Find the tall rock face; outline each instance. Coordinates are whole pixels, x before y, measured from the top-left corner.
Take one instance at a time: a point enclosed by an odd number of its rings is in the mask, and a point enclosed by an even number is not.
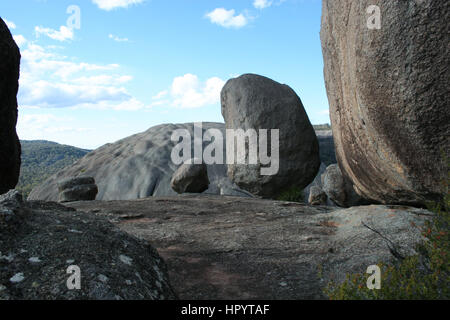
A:
[[[270,130],[279,129],[279,169],[276,174],[266,175],[261,174],[262,167],[260,154],[258,154],[257,164],[249,164],[248,158],[246,164],[240,164],[236,163],[228,165],[228,176],[241,188],[259,196],[267,198],[272,198],[293,187],[304,188],[314,180],[320,166],[319,147],[318,140],[300,99],[290,87],[262,76],[251,74],[246,74],[237,78],[229,80],[222,89],[221,98],[222,113],[227,129],[241,129],[245,131],[255,129],[261,140],[260,129]],[[267,142],[272,141],[272,136],[267,138]],[[266,148],[270,154],[271,146]],[[250,148],[246,148],[247,155]]]
[[[440,181],[447,175],[447,167],[442,153],[450,154],[450,114],[449,109],[450,93],[450,47],[448,43],[450,28],[450,1],[428,1],[408,0],[402,1],[378,0],[374,3],[381,9],[381,29],[370,29],[368,25],[376,11],[368,10],[375,1],[367,0],[349,0],[345,1],[323,0],[323,11],[321,37],[324,60],[324,71],[337,158],[344,175],[351,179],[358,193],[367,198],[384,203],[405,203],[418,204],[430,200],[439,200],[443,193]]]
[[[20,61],[20,52],[9,30],[4,21],[0,17],[0,194],[6,193],[9,189],[14,189],[18,181],[20,170],[20,159],[21,149],[19,140],[16,132],[17,112],[17,98]]]

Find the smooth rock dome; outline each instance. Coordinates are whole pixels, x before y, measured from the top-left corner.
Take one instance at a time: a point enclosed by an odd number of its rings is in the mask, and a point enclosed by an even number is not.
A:
[[[186,130],[194,139],[194,123],[184,124],[163,124],[152,127],[144,132],[136,134],[113,143],[107,144],[91,152],[73,164],[61,170],[33,189],[27,200],[58,201],[58,182],[64,179],[85,176],[93,177],[98,188],[97,200],[126,200],[139,199],[154,196],[176,196],[177,194],[171,187],[171,180],[174,173],[180,166],[175,164],[171,158],[171,154],[177,142],[171,141],[171,136],[175,130]],[[225,164],[206,165],[210,184],[205,193],[241,196],[248,197],[253,195],[238,188],[227,176]],[[225,138],[225,127],[223,123],[215,123],[203,122],[202,127],[202,134],[211,129],[218,129]],[[204,151],[210,142],[203,142]]]

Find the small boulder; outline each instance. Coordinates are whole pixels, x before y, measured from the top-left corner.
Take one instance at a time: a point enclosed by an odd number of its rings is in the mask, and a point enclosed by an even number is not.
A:
[[[192,160],[184,164],[179,167],[174,173],[171,180],[171,188],[179,194],[186,193],[201,193],[207,190],[210,182],[209,183],[207,168],[206,164],[194,164]]]
[[[8,229],[11,233],[22,224],[21,217],[16,214],[15,215],[15,211],[23,205],[23,198],[21,194],[16,190],[10,190],[9,192],[0,196],[0,228],[5,227],[3,226],[8,225]]]
[[[308,203],[314,206],[317,205],[326,205],[327,203],[327,196],[325,192],[318,186],[312,186],[310,189],[309,197],[308,199]]]
[[[315,178],[308,186],[304,188],[303,193],[303,197],[305,200],[305,202],[309,199],[310,191],[313,186],[316,186],[322,189],[322,182],[321,178],[322,174],[326,171],[327,166],[325,163],[321,163],[319,170]]]
[[[333,164],[328,166],[325,172],[322,176],[322,180],[323,190],[331,201],[332,201],[337,205],[341,207],[349,207],[361,205],[369,203],[357,194],[353,188],[351,182],[344,177],[340,169],[338,164]]]
[[[59,194],[58,201],[61,202],[86,201],[90,201],[95,200],[96,196],[98,192],[98,188],[95,183],[95,179],[91,177],[77,177],[75,178],[70,178],[63,180],[58,183],[58,188]]]
[[[345,182],[339,167],[337,164],[333,164],[328,166],[325,172],[322,176],[322,182],[324,191],[330,199],[338,205],[338,206],[345,207],[346,196],[345,187]]]

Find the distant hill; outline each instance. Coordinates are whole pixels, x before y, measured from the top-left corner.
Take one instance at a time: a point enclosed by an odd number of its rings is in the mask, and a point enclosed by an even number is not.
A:
[[[331,125],[329,124],[315,124],[317,125],[313,125],[314,129],[317,131],[323,131],[332,130]]]
[[[335,152],[335,148],[333,136],[332,137],[331,131],[327,130],[316,130],[316,133],[318,138],[320,150],[320,154],[321,162],[328,166],[331,164],[337,163]]]
[[[319,141],[321,162],[326,164],[326,166],[332,164],[337,163],[335,152],[334,140],[331,131],[332,129],[330,124],[317,124],[313,126],[316,133]]]
[[[71,165],[91,151],[57,143],[48,141],[40,140],[31,141],[21,140],[22,152],[22,157],[21,171],[18,186],[15,188],[22,192],[25,199],[33,188],[64,167]]]

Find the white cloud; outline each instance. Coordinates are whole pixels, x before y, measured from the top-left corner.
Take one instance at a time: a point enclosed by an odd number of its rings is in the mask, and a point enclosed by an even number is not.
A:
[[[22,52],[21,73],[18,98],[20,107],[39,109],[39,108],[62,108],[66,107],[110,109],[117,110],[135,110],[145,108],[144,104],[138,101],[128,93],[124,86],[134,78],[128,75],[118,74],[120,66],[116,64],[104,65],[99,65],[82,62],[74,62],[75,59],[61,56],[54,51],[29,42],[27,46]]]
[[[186,75],[178,77],[176,77],[173,81],[172,85],[171,90],[172,95],[177,96],[185,94],[191,90],[196,90],[199,84],[199,81],[197,76],[192,74],[186,74]]]
[[[285,2],[287,0],[276,0],[278,1],[272,0],[254,0],[253,5],[256,9],[260,9],[260,10],[274,6],[272,5],[278,6]]]
[[[221,8],[216,8],[216,9],[206,14],[206,16],[211,22],[227,28],[240,28],[245,26],[248,22],[248,17],[242,14],[235,15],[235,9],[228,10]]]
[[[61,26],[59,30],[59,31],[54,30],[50,28],[45,28],[40,26],[36,26],[35,29],[36,34],[38,37],[41,33],[49,37],[54,40],[61,41],[72,40],[74,36],[73,30],[69,28],[66,26]]]
[[[30,133],[32,132],[51,133],[76,130],[73,128],[69,128],[66,124],[74,119],[71,118],[63,117],[58,117],[54,115],[50,114],[23,114],[19,113],[17,128],[19,132]],[[54,123],[64,124],[55,128]]]
[[[103,66],[86,63],[78,63],[74,62],[48,58],[44,52],[38,51],[35,54],[40,55],[44,57],[40,59],[33,59],[37,56],[33,56],[28,50],[24,50],[22,56],[26,59],[23,63],[27,66],[30,73],[46,75],[50,75],[55,78],[60,78],[60,80],[66,81],[70,80],[72,76],[76,76],[77,73],[84,72],[88,72],[111,71],[116,69],[117,65],[107,65]],[[39,47],[38,50],[42,48],[43,47]]]
[[[152,102],[150,106],[153,107],[162,106],[166,106],[171,104],[171,101],[169,100],[160,100]]]
[[[87,77],[85,76],[77,78],[72,80],[73,83],[91,86],[102,86],[119,85],[124,84],[131,81],[133,78],[132,76],[110,75],[95,75],[97,76],[93,76]]]
[[[33,43],[29,43],[27,49],[22,52],[21,51],[22,58],[26,61],[36,61],[44,59],[55,58],[56,56],[55,54],[45,50],[44,48],[40,46]]]
[[[120,87],[93,86],[53,82],[42,80],[31,83],[31,85],[26,82],[22,86],[21,98],[20,102],[25,105],[36,105],[42,108],[55,108],[74,107],[80,104],[87,104],[85,103],[95,104],[104,101],[121,102],[125,100],[131,99],[131,97],[124,88]]]
[[[129,6],[139,4],[144,2],[144,0],[92,0],[93,3],[97,5],[100,9],[108,11],[118,8],[128,8]]]
[[[21,125],[25,127],[32,127],[36,129],[41,129],[45,127],[45,125],[53,121],[58,121],[57,117],[51,114],[40,114],[26,115],[22,115],[20,112],[19,115],[18,125]]]
[[[142,102],[132,97],[132,98],[117,104],[113,106],[114,111],[115,110],[122,111],[135,111],[144,109],[149,107],[147,106]]]
[[[74,119],[70,117],[60,117],[50,114],[27,114],[19,113],[17,125],[17,129],[20,139],[29,140],[44,139],[42,140],[55,139],[55,134],[68,133],[73,133],[78,134],[83,132],[87,133],[94,130],[92,128],[78,127],[73,126]]]
[[[16,29],[16,24],[13,22],[6,19],[3,19],[6,24],[7,25],[9,29]]]
[[[271,6],[273,2],[274,1],[266,0],[254,0],[253,5],[255,8],[260,9],[264,9]]]
[[[97,101],[95,104],[87,102],[88,103],[81,103],[77,105],[77,108],[91,109],[98,110],[104,110],[127,111],[136,111],[145,109],[149,109],[152,107],[149,105],[147,105],[141,101],[131,96],[127,99],[122,101]]]
[[[104,65],[88,64],[90,63],[68,61],[69,59],[56,53],[57,47],[50,46],[45,48],[29,42],[27,48],[21,52],[22,58],[22,65],[24,65],[25,72],[21,78],[29,76],[32,76],[36,79],[40,80],[47,76],[61,78],[60,80],[66,81],[80,72],[86,73],[93,72],[106,72],[118,70],[119,65],[115,64]]]
[[[117,42],[129,42],[129,39],[127,38],[121,38],[112,34],[109,34],[109,38]]]
[[[210,78],[203,83],[199,80],[197,76],[192,74],[186,74],[183,76],[176,77],[173,81],[170,90],[163,91],[153,97],[154,101],[151,106],[158,106],[166,104],[180,108],[198,108],[219,103],[220,101],[220,93],[225,83],[222,79],[215,77]],[[170,97],[166,97],[169,95],[170,93]]]
[[[16,43],[19,47],[21,47],[27,42],[26,38],[22,35],[13,35],[13,37]]]
[[[158,100],[166,96],[169,92],[168,90],[165,90],[158,93],[158,94],[152,97],[153,100]]]

